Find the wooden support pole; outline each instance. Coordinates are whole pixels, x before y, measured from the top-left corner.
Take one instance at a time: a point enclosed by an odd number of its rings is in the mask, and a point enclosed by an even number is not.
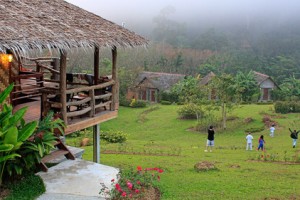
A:
[[[99,74],[99,66],[100,62],[99,51],[99,47],[95,46],[94,57],[94,85],[97,85],[98,84]]]
[[[61,111],[62,117],[63,122],[64,120],[65,125],[67,125],[67,108],[66,104],[67,98],[66,89],[67,91],[66,76],[67,58],[67,52],[64,50],[60,50],[60,95],[60,101],[62,105]]]
[[[115,82],[116,84],[112,86],[112,92],[113,96],[112,97],[112,101],[111,110],[115,110],[118,109],[119,103],[118,88],[117,71],[117,64],[116,66],[117,58],[117,49],[115,45],[112,49],[112,78]]]
[[[96,163],[100,163],[100,124],[98,124],[93,126],[93,161]]]

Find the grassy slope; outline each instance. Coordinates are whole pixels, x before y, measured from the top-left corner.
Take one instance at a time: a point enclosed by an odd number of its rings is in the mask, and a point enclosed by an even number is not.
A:
[[[300,199],[300,193],[299,186],[300,182],[299,175],[299,165],[293,165],[282,163],[272,162],[257,162],[257,158],[262,154],[255,151],[245,151],[245,135],[244,131],[246,127],[259,127],[263,125],[261,121],[262,117],[261,112],[267,112],[273,115],[272,111],[272,106],[266,105],[247,105],[233,111],[233,114],[244,118],[251,117],[256,120],[249,125],[240,124],[237,128],[221,133],[220,129],[216,131],[216,137],[215,141],[216,147],[213,153],[205,153],[204,150],[206,139],[206,133],[197,133],[186,130],[195,124],[193,120],[184,121],[176,119],[177,115],[177,106],[162,106],[146,115],[146,120],[141,123],[140,116],[144,109],[140,109],[120,108],[119,115],[117,119],[101,124],[101,130],[113,129],[117,130],[121,130],[129,134],[129,138],[126,145],[127,151],[134,152],[156,152],[156,154],[162,153],[166,156],[115,154],[101,154],[101,163],[112,166],[123,168],[131,166],[135,167],[139,165],[143,167],[159,167],[165,169],[165,173],[161,177],[163,199],[261,199],[274,197],[281,199],[287,199],[295,195]],[[267,127],[262,133],[254,133],[254,144],[256,147],[258,138],[261,134],[265,135],[267,151],[268,155],[278,155],[279,159],[283,160],[284,156],[291,158],[298,149],[291,149],[291,141],[287,129],[294,120],[299,119],[299,115],[283,115],[289,118],[282,119],[276,118],[277,114],[273,119],[279,122],[274,138],[269,137]],[[194,164],[200,161],[208,161],[215,162],[218,170],[206,172],[196,173],[193,168]],[[101,148],[118,150],[121,146],[117,144],[106,144],[102,143]],[[92,160],[92,147],[86,147],[84,159]],[[171,156],[172,151],[180,151],[180,156]],[[239,168],[233,168],[232,165],[239,165]],[[296,128],[300,129],[300,122],[298,125]],[[249,161],[251,158],[256,160]]]

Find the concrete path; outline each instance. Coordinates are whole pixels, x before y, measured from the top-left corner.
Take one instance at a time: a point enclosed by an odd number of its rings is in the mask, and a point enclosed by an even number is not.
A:
[[[104,183],[110,191],[111,187],[111,180],[116,179],[119,169],[95,163],[79,159],[74,160],[68,160],[49,168],[48,172],[41,172],[37,173],[43,180],[46,188],[46,192],[37,199],[40,200],[84,200],[105,199],[103,195],[101,197],[99,193],[102,187],[99,183]]]

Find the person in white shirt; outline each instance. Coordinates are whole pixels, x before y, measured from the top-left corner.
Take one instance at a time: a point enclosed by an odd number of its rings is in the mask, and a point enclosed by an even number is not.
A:
[[[252,150],[252,145],[253,135],[252,137],[251,133],[250,131],[246,137],[247,144],[246,149],[247,150]]]
[[[273,137],[274,137],[275,125],[276,124],[272,124],[272,126],[270,128],[270,136]]]

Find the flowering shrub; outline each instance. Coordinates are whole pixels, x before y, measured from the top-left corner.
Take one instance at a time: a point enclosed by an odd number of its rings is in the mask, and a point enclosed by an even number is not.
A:
[[[160,180],[160,176],[159,174],[164,172],[165,171],[159,168],[148,168],[142,169],[142,167],[138,166],[136,170],[132,169],[126,170],[121,170],[118,175],[118,182],[113,179],[111,181],[114,186],[110,194],[110,198],[112,199],[127,198],[137,198],[142,197],[147,189],[151,187],[157,187]]]

